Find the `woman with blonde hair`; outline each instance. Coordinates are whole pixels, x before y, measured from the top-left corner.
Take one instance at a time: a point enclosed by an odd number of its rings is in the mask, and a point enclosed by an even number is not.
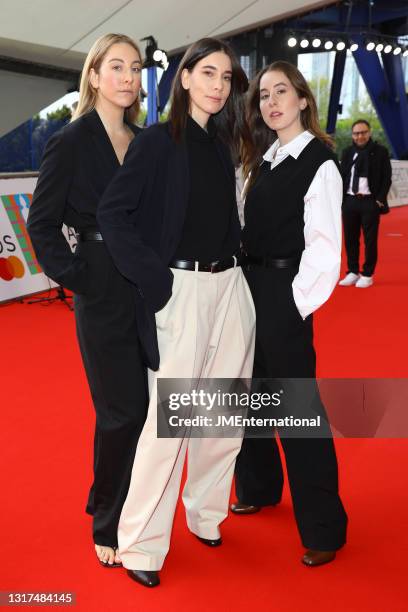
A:
[[[28,219],[28,230],[39,261],[48,277],[74,292],[76,326],[79,344],[96,413],[94,448],[94,482],[90,492],[87,510],[93,517],[93,535],[98,558],[107,568],[121,565],[116,549],[118,520],[128,488],[136,444],[145,419],[147,407],[145,368],[142,363],[135,317],[133,286],[117,270],[105,246],[96,221],[96,214],[100,198],[124,159],[128,146],[141,130],[135,124],[139,113],[142,61],[138,46],[130,37],[119,34],[106,34],[96,41],[89,52],[82,71],[79,101],[71,123],[52,136],[45,151]],[[78,241],[75,255],[70,249],[61,231],[63,223],[76,230]]]
[[[288,390],[295,401],[290,403],[286,400],[284,416],[299,414],[303,417],[320,418],[322,424],[317,434],[304,428],[295,435],[289,430],[279,432],[285,456],[295,515],[302,542],[307,550],[302,560],[306,565],[316,566],[333,560],[337,551],[345,542],[347,517],[338,493],[338,469],[332,437],[315,383],[315,357],[312,315],[329,297],[337,282],[340,267],[342,182],[334,154],[329,147],[331,140],[319,127],[317,108],[313,95],[303,76],[296,67],[285,61],[278,61],[260,71],[249,92],[247,111],[252,141],[246,143],[244,154],[244,169],[247,179],[243,247],[247,255],[245,273],[255,304],[257,323],[253,383],[269,388],[271,381],[280,380],[284,391]],[[236,464],[236,488],[238,500],[231,508],[236,514],[249,514],[259,511],[260,507],[279,503],[282,494],[283,474],[277,443],[274,437],[264,438],[246,437]],[[292,379],[310,379],[305,382],[297,382]]]

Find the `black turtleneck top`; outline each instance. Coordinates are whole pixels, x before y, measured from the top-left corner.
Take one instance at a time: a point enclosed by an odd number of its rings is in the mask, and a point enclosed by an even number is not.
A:
[[[206,132],[189,116],[187,122],[185,137],[187,148],[189,168],[189,198],[180,241],[175,254],[175,259],[193,260],[208,263],[229,257],[239,250],[239,242],[233,232],[233,214],[237,215],[237,209],[234,188],[217,148],[216,128],[212,119],[208,123]]]

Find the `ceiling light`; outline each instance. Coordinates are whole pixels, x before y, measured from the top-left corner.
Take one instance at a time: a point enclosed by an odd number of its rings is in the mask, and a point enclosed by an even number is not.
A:
[[[339,51],[343,51],[345,49],[346,45],[345,41],[339,40],[336,45],[336,50]]]
[[[300,47],[303,48],[307,48],[309,45],[310,44],[308,39],[306,38],[302,38],[304,39],[301,39],[300,43]]]
[[[392,50],[392,46],[391,44],[387,44],[384,48],[383,52],[386,54],[390,53]]]
[[[400,46],[396,46],[398,47],[394,48],[393,53],[394,55],[398,55],[402,52],[402,48]]]
[[[316,48],[320,47],[321,43],[321,40],[318,38],[314,38],[312,42],[312,46],[315,48]]]
[[[373,41],[368,41],[370,42],[367,42],[366,46],[366,50],[370,52],[371,51],[373,51],[376,45],[375,44]]]
[[[375,48],[376,52],[379,53],[384,50],[384,44],[382,42],[378,42]]]
[[[351,52],[355,52],[359,47],[358,43],[352,42],[351,41],[350,50]]]
[[[158,49],[156,49],[153,54],[153,59],[155,62],[159,62],[162,60],[163,54],[162,50]]]
[[[295,47],[297,43],[297,39],[293,36],[289,38],[287,43],[289,47]]]
[[[330,50],[332,49],[334,45],[333,41],[329,40],[324,43],[324,47],[326,50]]]

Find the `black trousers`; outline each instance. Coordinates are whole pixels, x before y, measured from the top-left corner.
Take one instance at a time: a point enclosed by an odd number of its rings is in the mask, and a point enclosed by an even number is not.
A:
[[[117,529],[120,515],[128,490],[137,442],[145,421],[147,412],[147,373],[141,359],[135,316],[135,309],[132,286],[120,274],[115,267],[103,242],[89,241],[78,243],[77,252],[87,261],[90,278],[89,294],[75,296],[75,310],[77,334],[83,361],[96,413],[96,422],[94,442],[94,480],[88,499],[87,512],[93,515],[93,535],[95,543],[115,547],[117,543]]]
[[[347,195],[343,203],[342,211],[345,243],[348,265],[348,272],[358,274],[360,270],[359,262],[361,229],[363,233],[365,248],[365,260],[362,269],[363,276],[373,276],[377,261],[378,251],[377,246],[380,215],[379,208],[373,196],[360,198],[356,196]]]
[[[313,330],[312,315],[303,321],[297,310],[293,297],[291,284],[295,274],[294,269],[277,269],[252,266],[245,274],[253,296],[257,317],[255,356],[253,378],[315,378],[315,352],[313,346]],[[333,441],[330,434],[324,438],[301,438],[279,437],[285,455],[288,477],[296,521],[303,545],[316,550],[336,550],[345,543],[346,537],[347,516],[338,493],[338,467]],[[263,506],[278,503],[281,498],[283,483],[283,473],[279,450],[275,437],[265,438],[245,438],[236,463],[236,494],[240,502],[252,505]],[[317,412],[325,417],[325,410],[317,396]]]

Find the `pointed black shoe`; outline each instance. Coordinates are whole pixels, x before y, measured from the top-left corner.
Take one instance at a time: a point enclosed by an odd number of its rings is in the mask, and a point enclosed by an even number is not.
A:
[[[313,567],[325,564],[331,562],[335,559],[336,555],[336,551],[321,551],[310,549],[308,549],[304,555],[302,559],[302,563],[310,567]]]
[[[149,588],[157,586],[160,584],[159,573],[158,571],[133,570],[132,570],[128,568],[127,572],[128,576],[133,580],[144,586]]]
[[[217,547],[221,545],[222,544],[222,540],[221,538],[215,539],[207,539],[200,537],[196,535],[197,539],[204,544],[210,547]]]

